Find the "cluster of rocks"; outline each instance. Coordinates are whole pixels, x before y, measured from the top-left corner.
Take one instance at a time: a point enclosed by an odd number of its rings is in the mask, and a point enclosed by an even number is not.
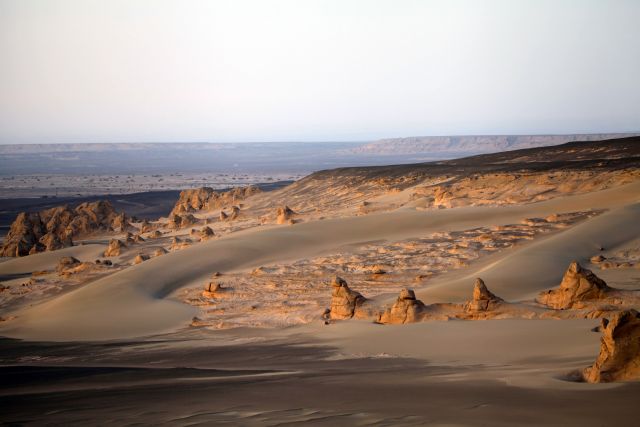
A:
[[[237,204],[237,202],[260,192],[259,188],[251,185],[246,187],[237,187],[228,191],[221,192],[209,187],[203,187],[196,189],[190,189],[181,191],[179,198],[170,214],[181,214],[189,212],[206,211],[218,208],[222,208]]]
[[[617,309],[607,313],[612,313],[608,319],[604,318],[599,329],[602,333],[600,353],[593,365],[584,369],[579,375],[587,382],[601,382],[622,381],[640,378],[640,313],[634,309]],[[509,303],[489,291],[483,280],[478,278],[475,282],[472,299],[463,304],[437,304],[427,306],[415,296],[414,290],[402,289],[394,304],[377,314],[376,322],[384,324],[402,324],[419,322],[431,317],[430,310],[444,309],[447,313],[446,318],[471,319],[497,318],[502,314],[519,317],[533,314]],[[559,288],[540,293],[538,302],[553,310],[582,309],[586,304],[607,301],[616,290],[612,288],[590,271],[582,267],[576,262],[572,262],[564,275]],[[331,308],[326,310],[323,316],[326,324],[330,319],[370,318],[374,309],[367,304],[368,300],[359,293],[349,288],[343,279],[336,277],[332,283]]]
[[[73,238],[101,231],[114,231],[123,232],[128,229],[129,224],[124,213],[117,213],[109,201],[84,202],[73,209],[66,205],[32,213],[23,212],[18,215],[5,239],[0,251],[0,256],[18,257],[45,251],[56,250],[73,245]]]

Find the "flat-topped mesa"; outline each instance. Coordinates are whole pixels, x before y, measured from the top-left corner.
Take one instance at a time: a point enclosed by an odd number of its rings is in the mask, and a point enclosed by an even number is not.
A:
[[[332,295],[330,311],[330,319],[349,319],[353,317],[358,317],[358,309],[366,302],[366,298],[359,293],[350,289],[346,281],[336,275],[331,284],[332,288]]]
[[[640,312],[630,309],[618,313],[608,320],[603,319],[601,328],[602,332],[600,351],[597,359],[594,364],[583,371],[583,377],[585,381],[592,383],[634,380],[640,379]]]
[[[277,224],[282,224],[291,223],[293,220],[293,218],[296,213],[287,206],[286,205],[283,207],[279,207],[276,212],[276,220]]]
[[[503,298],[498,297],[488,290],[483,280],[478,277],[475,281],[472,300],[468,301],[463,308],[467,312],[473,312],[492,311],[504,302]]]
[[[589,270],[584,268],[574,260],[565,273],[559,288],[542,292],[538,296],[537,301],[554,309],[583,308],[586,302],[592,301],[593,302],[606,298],[608,293],[612,290],[605,282]]]
[[[402,289],[394,305],[383,312],[380,316],[378,320],[379,323],[388,324],[396,324],[413,323],[421,321],[423,318],[426,307],[424,303],[416,298],[414,291],[409,289]]]
[[[175,214],[170,215],[169,221],[166,226],[171,229],[178,229],[187,227],[198,223],[198,219],[191,214],[186,214],[181,215]]]
[[[209,187],[203,187],[195,189],[190,189],[181,191],[179,198],[170,214],[181,214],[189,212],[206,211],[218,208],[229,206],[250,196],[260,192],[259,188],[251,185],[246,187],[237,187],[227,191],[221,192],[215,190]]]
[[[18,215],[12,225],[0,250],[0,256],[24,256],[40,252],[60,249],[66,247],[73,246],[72,238],[93,233],[99,231],[125,231],[130,227],[124,213],[117,213],[109,201],[97,201],[90,203],[83,203],[72,209],[65,205],[52,208],[38,212],[30,213],[23,212]]]
[[[108,246],[104,253],[105,258],[106,257],[118,256],[120,255],[123,248],[126,248],[126,246],[121,240],[117,239],[111,239],[109,242]]]

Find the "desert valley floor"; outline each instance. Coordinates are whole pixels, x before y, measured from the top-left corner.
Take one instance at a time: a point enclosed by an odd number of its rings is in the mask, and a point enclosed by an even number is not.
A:
[[[280,188],[242,187],[223,192],[205,188],[182,191],[168,216],[150,219],[116,211],[110,202],[94,201],[19,214],[3,244],[0,274],[0,422],[7,424],[194,425],[223,424],[262,425],[298,424],[327,425],[634,425],[640,388],[640,250],[640,137],[583,142],[412,165],[336,169],[318,172]]]

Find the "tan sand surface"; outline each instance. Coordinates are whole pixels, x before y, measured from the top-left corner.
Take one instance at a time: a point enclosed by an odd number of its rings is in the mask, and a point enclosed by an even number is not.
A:
[[[594,193],[555,199],[534,204],[500,207],[471,207],[426,212],[409,209],[350,218],[319,221],[236,233],[147,261],[97,281],[46,303],[15,313],[17,318],[2,325],[0,333],[7,336],[34,339],[63,340],[88,340],[130,337],[155,333],[186,325],[193,314],[192,308],[167,299],[171,292],[195,281],[204,279],[214,271],[226,272],[252,268],[268,263],[314,256],[351,244],[382,239],[401,239],[433,231],[447,231],[470,228],[492,223],[507,223],[517,221],[524,217],[545,216],[554,213],[587,209],[617,208],[611,213],[599,216],[580,225],[581,232],[569,230],[551,238],[567,243],[557,248],[552,245],[531,249],[534,255],[523,255],[520,263],[509,263],[511,283],[492,283],[494,276],[488,276],[487,282],[491,289],[504,296],[527,295],[535,289],[542,289],[551,285],[551,277],[561,277],[552,268],[547,276],[538,276],[544,263],[560,254],[574,258],[576,253],[565,253],[589,242],[593,244],[620,245],[637,234],[639,225],[637,219],[638,207],[621,208],[637,201],[640,194],[640,182]],[[455,296],[462,286],[452,283],[452,291],[442,290],[441,296]],[[563,259],[556,264],[565,267],[567,263]],[[568,231],[570,238],[561,239]],[[583,243],[570,243],[579,238]],[[587,256],[586,250],[576,255]],[[548,255],[535,255],[536,250]],[[483,276],[491,270],[482,271]]]
[[[84,262],[93,262],[96,258],[101,258],[107,245],[97,244],[87,244],[65,248],[50,252],[44,252],[24,257],[12,258],[6,261],[0,263],[0,276],[27,274],[36,271],[49,270],[54,269],[60,259],[65,256],[72,256]]]

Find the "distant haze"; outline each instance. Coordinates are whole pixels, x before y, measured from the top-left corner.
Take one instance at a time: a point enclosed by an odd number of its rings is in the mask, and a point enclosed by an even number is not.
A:
[[[205,1],[137,0],[0,0],[0,144],[33,143],[135,142],[358,141],[418,135],[501,135],[636,132],[640,130],[640,1],[634,0],[401,0],[217,0]]]

